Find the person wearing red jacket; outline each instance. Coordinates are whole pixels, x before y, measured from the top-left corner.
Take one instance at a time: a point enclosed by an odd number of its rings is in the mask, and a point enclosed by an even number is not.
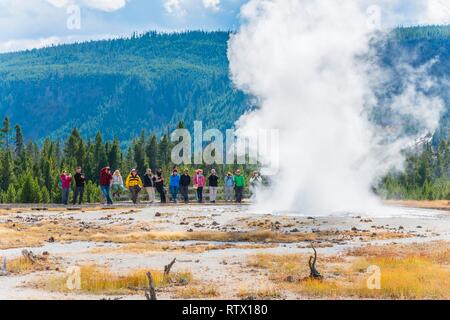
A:
[[[107,201],[108,206],[113,204],[113,202],[110,196],[110,192],[111,182],[113,177],[112,176],[110,167],[106,167],[100,170],[100,187],[103,195]]]
[[[203,201],[203,188],[205,187],[206,181],[206,180],[203,174],[203,170],[199,169],[197,171],[196,169],[196,174],[194,175],[193,180],[194,187],[197,191],[197,199],[199,203],[202,203]]]
[[[62,204],[64,205],[68,205],[70,189],[72,178],[72,177],[70,174],[69,175],[65,169],[60,176],[62,193]]]

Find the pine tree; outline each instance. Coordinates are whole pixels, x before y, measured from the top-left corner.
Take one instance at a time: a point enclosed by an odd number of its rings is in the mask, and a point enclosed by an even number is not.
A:
[[[108,153],[108,160],[110,167],[111,165],[112,170],[115,170],[119,169],[121,164],[120,165],[121,160],[120,149],[119,141],[116,139],[115,138]]]
[[[449,178],[449,168],[450,164],[449,151],[449,146],[447,141],[446,140],[442,140],[439,145],[437,153],[436,166],[436,177],[439,178],[444,177]]]
[[[80,135],[77,129],[73,129],[71,134],[67,140],[65,144],[64,150],[65,162],[69,167],[81,166],[83,165],[84,155],[84,144]]]
[[[20,125],[15,125],[15,138],[14,157],[15,169],[18,175],[20,175],[32,166],[32,148],[30,147],[26,148],[24,143],[24,139],[22,133]]]
[[[177,126],[177,129],[184,129],[185,127],[185,125],[183,121],[180,121]]]
[[[3,121],[3,125],[1,129],[0,130],[0,147],[2,147],[4,145],[6,149],[9,149],[9,134],[11,129],[10,126],[10,122],[8,117],[5,117]]]
[[[145,133],[146,132],[142,131],[139,139],[134,141],[133,144],[133,149],[134,161],[139,174],[143,175],[145,173],[147,165],[146,163],[145,144]]]
[[[4,201],[6,203],[16,203],[16,199],[17,195],[16,189],[12,184],[8,187]]]
[[[162,168],[163,167],[168,164],[169,156],[169,140],[168,135],[164,135],[162,138],[158,147],[158,167]]]
[[[13,166],[13,162],[11,154],[12,153],[8,150],[7,150],[3,152],[1,160],[0,177],[0,189],[4,191],[8,190],[8,188],[13,185],[12,184],[14,177]]]
[[[41,194],[41,191],[37,182],[32,176],[31,172],[27,172],[24,177],[22,186],[21,197],[20,201],[23,203],[39,203],[41,202],[40,198]]]
[[[152,135],[150,138],[148,143],[146,147],[146,155],[149,163],[149,167],[155,172],[157,170],[158,164],[157,160],[158,158],[158,146],[157,139],[155,135]]]
[[[48,190],[44,185],[41,189],[40,194],[40,202],[46,204],[50,202],[50,194]]]
[[[97,133],[94,144],[94,153],[93,155],[96,162],[96,170],[94,170],[98,173],[103,168],[108,165],[108,161],[105,146],[103,143],[101,134]]]

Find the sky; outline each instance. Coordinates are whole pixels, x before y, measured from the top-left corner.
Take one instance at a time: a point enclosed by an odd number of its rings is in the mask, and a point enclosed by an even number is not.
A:
[[[60,43],[128,36],[136,31],[140,32],[155,30],[165,32],[185,30],[238,30],[241,22],[240,9],[248,0],[0,0],[0,52],[15,51],[40,47]],[[360,0],[362,5],[368,7],[375,5],[380,8],[382,23],[386,26],[398,25],[435,24],[450,23],[450,4],[448,0],[414,0],[396,1],[394,6],[390,0]]]

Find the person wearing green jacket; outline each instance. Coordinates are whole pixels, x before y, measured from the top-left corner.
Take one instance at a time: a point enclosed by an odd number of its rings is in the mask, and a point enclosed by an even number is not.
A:
[[[237,204],[242,202],[244,188],[245,186],[245,178],[241,175],[241,171],[238,169],[234,177],[235,187],[235,194]]]

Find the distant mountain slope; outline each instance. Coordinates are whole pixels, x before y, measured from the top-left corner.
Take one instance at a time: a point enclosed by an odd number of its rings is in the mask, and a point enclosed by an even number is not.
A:
[[[78,127],[85,136],[92,137],[99,129],[108,138],[117,137],[123,140],[138,135],[142,128],[151,131],[161,132],[173,128],[180,119],[190,126],[197,119],[212,127],[229,128],[248,107],[246,96],[234,89],[228,77],[227,44],[229,34],[222,32],[192,32],[177,34],[158,34],[153,32],[128,39],[109,40],[59,46],[37,50],[0,55],[0,116],[8,115],[13,123],[22,123],[26,137],[41,138],[50,135],[55,137],[67,135],[73,127]]]
[[[222,129],[229,128],[250,106],[249,99],[241,92],[234,89],[229,77],[227,54],[228,32],[199,32],[195,31],[176,34],[159,34],[152,32],[126,39],[96,41],[0,55],[0,116],[9,116],[12,123],[20,123],[27,138],[37,139],[49,136],[64,138],[75,126],[87,137],[92,137],[99,129],[107,139],[115,137],[125,141],[137,135],[143,129],[160,133],[175,127],[178,121],[183,120],[189,128],[195,120],[203,120],[205,125]],[[418,27],[397,29],[380,54],[386,65],[393,64],[401,52],[414,52],[413,64],[420,64],[432,58],[439,58],[431,70],[439,78],[442,94],[446,99],[447,107],[438,136],[448,133],[449,123],[450,97],[448,88],[450,64],[450,27]]]
[[[439,128],[434,137],[435,144],[439,140],[448,138],[450,130],[450,26],[429,26],[427,27],[416,27],[400,28],[393,31],[381,50],[380,48],[380,54],[387,67],[391,69],[397,78],[393,78],[392,87],[401,82],[402,75],[402,68],[397,68],[394,64],[405,63],[417,67],[423,65],[428,62],[433,61],[429,71],[434,78],[435,83],[430,93],[438,95],[443,98],[445,105],[444,111],[441,118],[441,123]]]

